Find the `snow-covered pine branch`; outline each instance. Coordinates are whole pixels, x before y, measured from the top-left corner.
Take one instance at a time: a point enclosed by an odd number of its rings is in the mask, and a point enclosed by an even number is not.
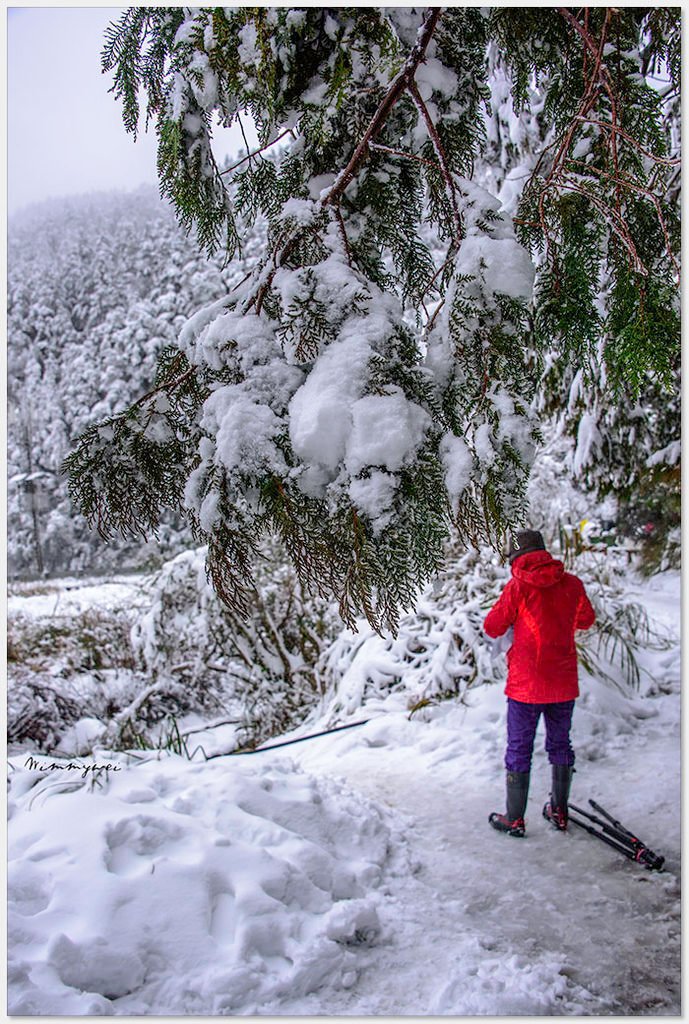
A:
[[[604,339],[609,381],[640,387],[646,373],[669,381],[677,350],[676,260],[678,220],[663,98],[643,77],[653,60],[675,69],[680,20],[633,9],[592,9],[581,16],[562,10],[455,8],[411,9],[133,8],[110,30],[103,66],[114,71],[128,129],[136,130],[141,89],[158,130],[161,184],[186,227],[196,226],[201,244],[235,258],[245,223],[265,216],[269,231],[252,273],[219,305],[193,318],[180,334],[174,377],[161,373],[156,391],[106,426],[91,428],[68,461],[74,498],[103,533],[155,531],[163,506],[185,514],[208,551],[208,574],[230,609],[249,613],[259,538],[276,532],[291,557],[302,585],[338,598],[342,618],[352,626],[362,613],[376,629],[391,628],[440,566],[452,525],[464,539],[495,544],[523,517],[523,496],[539,428],[530,410],[544,352],[557,345],[565,362],[576,365]],[[552,129],[538,141],[515,221],[479,183],[496,46],[515,111],[523,110],[533,92]],[[260,148],[226,175],[213,156],[212,121],[238,122],[247,111],[257,126]],[[654,339],[659,326],[669,341],[660,353]],[[279,138],[282,148],[271,158],[265,151]],[[605,275],[603,310],[597,297]]]

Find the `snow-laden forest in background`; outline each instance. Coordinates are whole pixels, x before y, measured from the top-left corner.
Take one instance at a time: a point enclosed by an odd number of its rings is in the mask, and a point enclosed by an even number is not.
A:
[[[222,269],[222,261],[205,259],[193,238],[187,237],[152,187],[133,192],[96,194],[35,205],[12,218],[8,238],[8,569],[10,577],[142,567],[148,563],[155,565],[191,539],[181,523],[170,520],[150,544],[120,542],[106,546],[73,510],[61,466],[76,438],[94,421],[116,414],[153,385],[160,352],[175,341],[183,323],[200,306],[220,298],[232,286],[237,270]],[[246,240],[247,259],[253,255],[250,236]]]
[[[444,30],[415,69],[420,107],[483,138],[456,176],[465,232],[449,272],[452,218],[440,178],[423,180],[398,159],[413,154],[374,143],[361,177],[369,218],[345,209],[344,244],[335,222],[321,225],[328,254],[304,247],[306,267],[274,266],[261,277],[267,244],[282,232],[308,230],[337,178],[318,174],[299,185],[297,161],[280,166],[280,147],[255,162],[238,154],[239,185],[229,186],[242,252],[207,256],[153,190],[92,195],[32,207],[12,219],[9,227],[8,328],[9,1013],[22,1015],[676,1015],[680,1010],[680,368],[669,354],[662,373],[641,372],[631,399],[608,387],[614,352],[597,340],[569,350],[558,333],[531,350],[533,325],[524,312],[536,272],[545,279],[545,255],[535,269],[514,224],[525,183],[552,142],[553,108],[546,89],[524,79],[524,104],[515,112],[511,74],[494,40],[486,48],[479,17],[457,13],[465,37]],[[550,775],[545,752],[537,749],[527,816],[527,839],[519,843],[488,828],[488,812],[503,808],[506,659],[483,634],[482,621],[509,578],[503,547],[475,524],[523,506],[521,521],[543,532],[548,549],[583,581],[597,613],[596,627],[577,637],[582,697],[576,702],[573,802],[593,796],[667,858],[663,872],[649,872],[572,827],[556,834],[541,817]],[[305,582],[299,532],[264,530],[249,538],[255,549],[248,606],[220,600],[205,544],[240,508],[254,514],[266,458],[294,497],[322,502],[329,515],[344,503],[410,599],[377,618],[365,594],[358,604]],[[113,534],[107,544],[94,529],[113,510],[99,508],[90,526],[71,502],[64,461],[88,430],[106,455],[90,486],[103,488],[109,463],[121,467],[123,522],[130,520],[127,485],[146,493],[144,476],[137,478],[137,451],[158,453],[163,467],[175,388],[163,387],[181,354],[210,388],[185,425],[176,483],[185,517],[165,511],[156,535]],[[470,334],[485,314],[497,362],[522,359],[521,377],[489,384],[487,370],[442,394],[459,407],[476,384],[486,422],[461,425],[452,418],[434,454],[430,388],[453,379],[452,330]],[[199,53],[191,84],[179,79],[169,102],[196,143],[202,120],[192,106],[221,95]],[[366,18],[349,73],[369,83],[360,98],[388,86],[387,54]],[[573,288],[544,322],[560,326],[588,302],[599,327],[620,289],[602,270],[599,291]],[[468,91],[481,130],[458,115],[455,43],[471,68],[487,65],[487,93]],[[351,139],[318,81],[306,93],[305,130]],[[666,67],[653,87],[662,92],[668,168],[679,153],[679,98],[669,88]],[[254,273],[262,283],[272,274],[263,317],[225,309]],[[391,9],[396,46],[418,49],[422,14],[416,9]],[[421,570],[426,550],[438,545],[440,490],[460,509],[440,548],[439,570]],[[249,67],[263,57],[252,23],[241,28],[238,56]],[[403,141],[427,168],[438,155],[412,124]],[[189,47],[204,13],[187,8],[174,40]],[[410,547],[424,581],[414,589],[393,538]],[[620,329],[630,382],[643,344]],[[325,17],[319,45],[347,47],[334,17]],[[132,430],[129,462],[108,445],[122,422]],[[299,40],[310,15],[289,11],[280,29]],[[576,160],[592,162],[600,131],[576,143]],[[262,212],[252,172],[274,191]],[[459,329],[443,307],[446,272]],[[318,542],[319,530],[345,521],[304,519]],[[210,25],[201,36],[211,55],[219,43]],[[275,416],[270,388],[288,396]],[[360,292],[361,265],[377,283]],[[661,365],[666,337],[651,345]],[[480,316],[470,282],[480,280]],[[247,366],[231,364],[238,343]]]

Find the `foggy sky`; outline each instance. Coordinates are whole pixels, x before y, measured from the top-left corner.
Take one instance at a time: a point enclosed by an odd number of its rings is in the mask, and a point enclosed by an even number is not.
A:
[[[142,130],[135,143],[122,125],[120,104],[109,91],[113,76],[100,73],[100,56],[107,24],[118,17],[123,9],[87,7],[9,7],[8,14],[8,207],[10,214],[29,203],[55,196],[118,188],[131,189],[143,183],[156,184],[156,147],[153,126],[146,135]],[[243,143],[238,130],[217,130],[216,156],[235,153]]]

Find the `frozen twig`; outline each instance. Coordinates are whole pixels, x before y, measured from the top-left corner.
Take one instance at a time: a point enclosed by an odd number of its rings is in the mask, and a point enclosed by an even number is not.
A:
[[[436,127],[415,83],[411,81],[408,86],[408,90],[418,109],[425,123],[430,138],[437,156],[452,214],[455,231],[454,245],[458,246],[463,236],[463,229],[457,201],[456,189],[447,157]]]
[[[273,146],[288,134],[293,134],[293,129],[287,129],[273,140],[258,149],[251,152],[231,166],[221,172],[222,176],[230,173],[246,162],[261,154]]]

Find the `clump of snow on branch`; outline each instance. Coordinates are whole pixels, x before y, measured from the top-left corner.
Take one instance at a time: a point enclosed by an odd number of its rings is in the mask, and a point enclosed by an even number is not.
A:
[[[433,424],[429,412],[394,381],[374,387],[374,375],[399,346],[405,329],[402,307],[394,296],[386,295],[349,266],[342,252],[341,241],[331,226],[323,238],[331,250],[321,262],[307,268],[277,270],[273,280],[275,294],[288,318],[292,309],[322,310],[329,340],[312,351],[303,352],[284,324],[277,335],[275,321],[241,309],[241,292],[233,308],[214,307],[193,319],[182,332],[180,340],[191,363],[235,374],[238,383],[217,386],[203,406],[200,422],[204,437],[199,448],[201,461],[188,480],[185,496],[187,506],[203,512],[204,526],[212,525],[204,488],[216,468],[245,476],[288,475],[309,497],[329,497],[334,508],[344,492],[378,532],[392,517],[393,492],[398,482],[395,473],[412,465]],[[379,510],[372,499],[382,489],[386,501]],[[289,438],[291,466],[286,462],[285,443]]]
[[[492,380],[489,364],[494,343],[503,347],[523,329],[524,318],[532,298],[535,270],[527,251],[516,241],[511,219],[501,212],[499,201],[474,183],[459,178],[465,234],[455,259],[456,278],[449,289],[449,294],[427,338],[425,362],[440,391],[453,394],[460,416],[458,425],[442,437],[441,448],[448,492],[456,501],[472,480],[485,480],[490,472],[505,489],[505,510],[512,515],[517,507],[513,497],[524,485],[534,455],[537,432],[534,416],[525,399],[523,379],[515,375],[516,367],[512,365],[505,379],[502,366],[499,380]]]

